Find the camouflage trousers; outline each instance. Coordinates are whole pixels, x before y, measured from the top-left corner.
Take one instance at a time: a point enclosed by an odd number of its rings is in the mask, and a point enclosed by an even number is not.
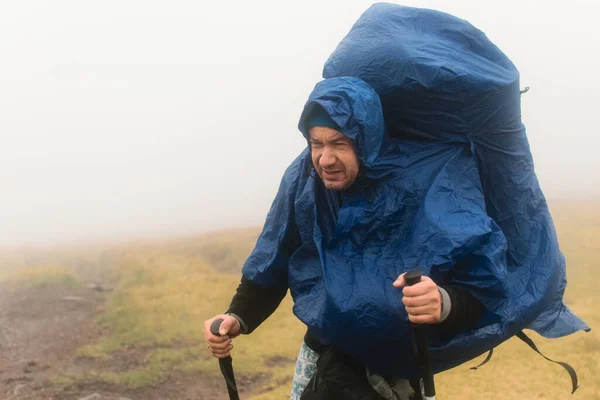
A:
[[[290,397],[290,400],[299,400],[310,381],[317,371],[317,364],[320,354],[312,350],[303,342],[297,359]],[[396,379],[390,382],[377,374],[372,374],[367,369],[366,375],[371,387],[380,395],[382,399],[391,400],[408,400],[425,398],[423,393],[415,393],[407,379]],[[423,390],[421,381],[421,391]]]
[[[317,368],[316,364],[319,357],[319,354],[311,349],[303,342],[297,359],[290,398],[290,400],[299,400],[309,382],[316,372]]]

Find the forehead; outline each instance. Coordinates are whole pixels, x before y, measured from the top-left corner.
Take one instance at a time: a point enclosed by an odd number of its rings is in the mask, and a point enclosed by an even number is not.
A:
[[[342,140],[351,140],[341,133],[341,132],[331,128],[318,126],[315,126],[309,130],[309,138],[312,140],[316,140],[322,142],[326,142]]]

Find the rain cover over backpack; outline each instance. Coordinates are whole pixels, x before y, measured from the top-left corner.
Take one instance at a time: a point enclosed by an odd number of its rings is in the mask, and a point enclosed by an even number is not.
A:
[[[456,346],[477,347],[480,340],[492,346],[505,340],[524,328],[532,329],[546,337],[555,338],[590,329],[563,304],[562,299],[566,285],[564,256],[560,252],[555,231],[547,205],[534,171],[534,165],[521,116],[519,72],[510,60],[480,31],[467,22],[442,12],[383,3],[377,3],[364,13],[325,64],[323,76],[327,78],[342,76],[358,77],[372,86],[379,95],[390,136],[405,139],[460,144],[468,147],[478,167],[487,213],[501,229],[507,243],[505,284],[510,297],[494,311],[501,316],[500,322],[456,339]]]
[[[361,173],[352,187],[339,193],[326,189],[313,169],[308,148],[287,169],[258,242],[242,271],[245,279],[263,287],[289,287],[294,301],[294,313],[321,343],[333,345],[367,365],[371,371],[405,379],[420,376],[412,348],[410,323],[401,301],[401,292],[391,285],[399,274],[418,267],[439,284],[460,286],[478,298],[488,311],[476,327],[451,338],[431,337],[430,342],[434,373],[479,356],[528,327],[547,337],[560,337],[588,327],[561,302],[566,285],[565,266],[548,208],[536,177],[524,127],[521,121],[519,73],[509,59],[479,31],[467,22],[440,12],[378,3],[364,13],[325,64],[324,75],[307,102],[298,128],[307,137],[306,118],[315,107],[322,107],[353,142],[361,164]]]

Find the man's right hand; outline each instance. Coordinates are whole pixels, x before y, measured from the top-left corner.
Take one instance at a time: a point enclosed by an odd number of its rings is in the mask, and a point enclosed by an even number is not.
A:
[[[229,315],[222,314],[214,317],[208,320],[204,321],[204,335],[209,349],[213,355],[218,358],[225,358],[229,356],[230,352],[233,348],[232,339],[239,336],[241,328],[239,321],[236,318]],[[220,336],[213,335],[210,330],[211,324],[218,319],[222,319],[223,321],[220,327]]]

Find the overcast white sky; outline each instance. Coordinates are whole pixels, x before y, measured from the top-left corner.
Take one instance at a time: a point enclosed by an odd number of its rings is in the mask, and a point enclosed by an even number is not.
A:
[[[1,1],[0,6],[0,245],[191,233],[237,226],[262,225],[284,170],[305,145],[296,126],[304,102],[321,75],[323,63],[363,11],[373,3],[368,1],[106,1]],[[600,104],[600,33],[600,4],[597,0],[543,1],[419,0],[400,4],[439,9],[466,19],[484,31],[515,63],[521,72],[522,86],[532,86],[523,100],[523,112],[539,178],[548,197],[587,196],[600,193],[600,133],[596,120]]]

